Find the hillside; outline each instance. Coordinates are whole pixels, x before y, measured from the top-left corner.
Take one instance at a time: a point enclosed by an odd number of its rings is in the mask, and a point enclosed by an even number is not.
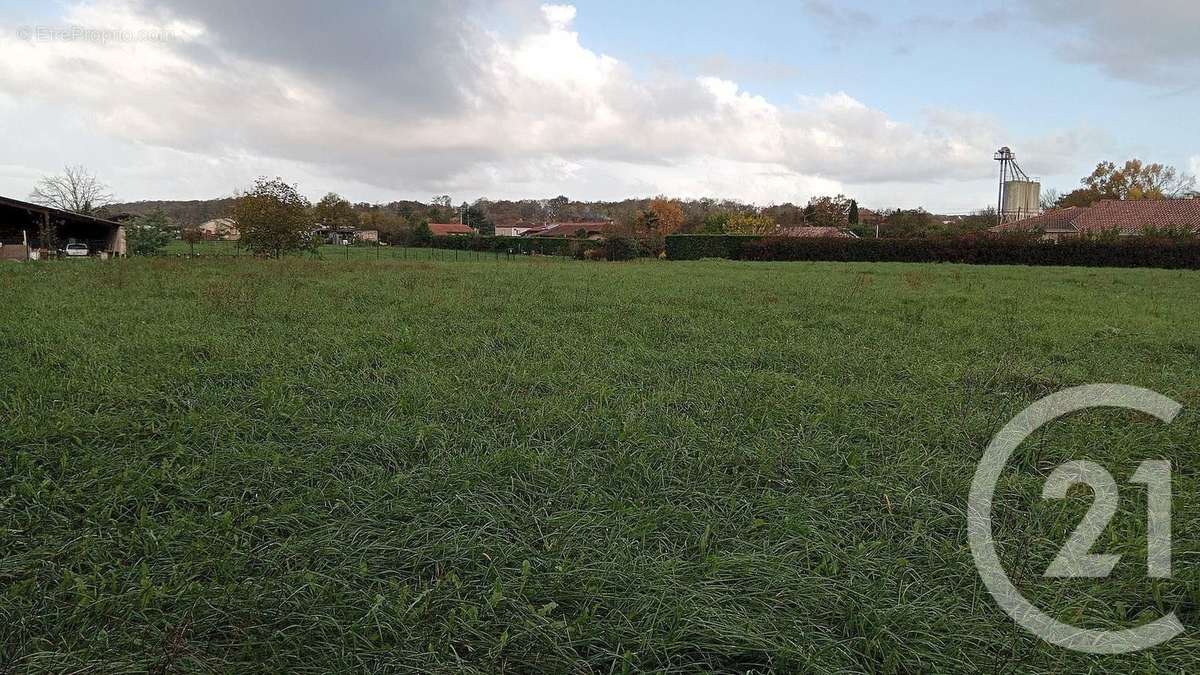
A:
[[[218,198],[220,199],[180,201],[167,200],[127,202],[110,205],[101,210],[102,216],[111,218],[123,215],[143,215],[161,210],[179,226],[194,226],[213,219],[227,216],[233,204],[233,198]]]

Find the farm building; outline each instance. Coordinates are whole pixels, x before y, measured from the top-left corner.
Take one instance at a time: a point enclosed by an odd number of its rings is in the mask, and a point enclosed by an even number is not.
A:
[[[525,232],[522,236],[535,237],[585,238],[595,240],[602,239],[610,234],[615,224],[608,221],[591,221],[589,222],[575,222],[553,223]]]
[[[33,257],[56,253],[69,244],[85,244],[91,255],[107,256],[126,255],[125,231],[120,223],[4,197],[0,197],[0,259],[24,260]]]
[[[428,225],[431,232],[434,236],[468,236],[476,234],[476,230],[466,225],[459,223],[429,223]]]
[[[200,225],[196,228],[204,239],[235,241],[240,239],[240,233],[235,222],[231,219],[227,218],[220,218],[207,221]]]
[[[996,226],[989,230],[994,233],[1039,232],[1044,239],[1055,240],[1080,236],[1113,233],[1123,236],[1141,236],[1148,230],[1187,230],[1200,233],[1200,199],[1139,200],[1135,201],[1103,200],[1089,207],[1073,207],[1051,210],[1037,216]]]
[[[495,229],[496,236],[517,237],[524,235],[525,233],[536,229],[540,229],[541,226],[525,222],[518,222],[507,225],[497,225]]]
[[[325,228],[319,230],[320,235],[324,238],[327,243],[337,245],[357,243],[373,243],[379,241],[379,234],[378,230],[366,230],[357,228],[350,227],[346,228]]]

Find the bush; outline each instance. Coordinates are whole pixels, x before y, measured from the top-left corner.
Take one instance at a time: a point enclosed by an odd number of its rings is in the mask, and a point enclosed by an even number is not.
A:
[[[652,230],[648,232],[640,232],[631,241],[637,247],[638,255],[650,257],[656,257],[665,251],[665,236]]]
[[[546,255],[572,257],[582,257],[586,251],[601,246],[600,242],[565,238],[513,237],[491,236],[432,236],[427,243],[418,245],[451,250],[463,250],[528,255]]]
[[[139,216],[125,226],[128,254],[136,256],[155,255],[162,252],[173,238],[172,227],[170,220],[163,211],[159,210],[152,213]]]
[[[427,221],[421,220],[412,231],[410,237],[411,245],[418,246],[431,246],[434,240],[432,232]]]
[[[315,227],[311,206],[306,198],[295,187],[278,178],[273,179],[259,178],[253,189],[236,197],[233,208],[233,219],[236,223],[242,244],[256,255],[278,257],[285,253],[315,251],[319,243],[318,239],[314,234]]]
[[[707,258],[741,259],[742,251],[746,244],[762,239],[762,235],[671,235],[666,238],[666,249],[667,257],[672,260],[695,260]]]
[[[624,261],[633,259],[638,257],[640,248],[637,241],[623,236],[614,236],[608,238],[602,242],[601,249],[605,259],[612,261]]]
[[[738,238],[679,235],[668,237],[667,247],[670,258],[678,260],[711,257],[764,261],[918,262],[939,262],[971,264],[1053,266],[1120,267],[1142,267],[1176,269],[1200,269],[1200,241],[1159,238],[1132,237],[1111,241],[1068,239],[1057,243],[1032,240],[1028,238],[980,235],[955,238],[913,239],[788,238],[784,237]]]

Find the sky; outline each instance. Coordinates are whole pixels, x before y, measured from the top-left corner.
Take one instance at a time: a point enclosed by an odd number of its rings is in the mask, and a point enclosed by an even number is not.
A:
[[[759,204],[804,203],[813,195],[844,193],[873,208],[924,208],[941,213],[965,213],[996,202],[996,148],[1011,146],[1024,170],[1048,187],[1067,192],[1100,161],[1141,158],[1200,173],[1200,3],[1193,0],[765,0],[760,2],[581,0],[569,5],[517,0],[422,0],[418,2],[291,0],[120,0],[52,1],[0,0],[0,194],[24,199],[39,178],[71,165],[86,165],[122,200],[215,198],[249,188],[257,176],[280,176],[314,199],[333,190],[354,201],[384,202],[446,194],[459,201],[567,196],[583,200],[654,196],[732,198]]]

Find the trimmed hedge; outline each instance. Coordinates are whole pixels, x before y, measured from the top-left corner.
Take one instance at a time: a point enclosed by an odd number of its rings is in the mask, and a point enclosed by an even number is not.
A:
[[[521,254],[533,254],[559,256],[582,256],[585,251],[600,247],[600,242],[581,239],[538,237],[463,236],[435,236],[428,245],[433,248]]]
[[[666,256],[672,260],[695,260],[707,258],[741,259],[746,245],[764,239],[759,235],[670,235],[666,237]]]
[[[641,253],[642,249],[637,240],[631,238],[619,236],[605,238],[597,250],[604,258],[610,261],[624,261],[636,259]]]
[[[924,263],[935,262],[998,265],[1064,266],[1187,269],[1200,269],[1200,239],[1127,238],[1108,241],[1069,239],[1055,243],[1019,238],[986,236],[934,239],[870,239],[758,237],[737,237],[735,242],[719,243],[710,240],[731,238],[688,235],[668,236],[667,248],[670,259],[695,259],[699,257],[721,257],[740,260],[773,261],[908,262]],[[723,245],[726,255],[720,255]],[[698,250],[706,255],[694,255]]]

